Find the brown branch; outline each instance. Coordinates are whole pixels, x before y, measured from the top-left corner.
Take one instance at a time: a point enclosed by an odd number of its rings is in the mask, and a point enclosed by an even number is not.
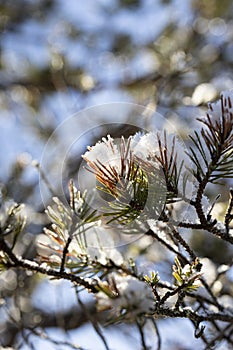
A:
[[[16,256],[8,245],[2,237],[0,239],[0,251],[2,251],[7,255],[9,259],[6,265],[9,268],[22,268],[31,271],[54,277],[56,279],[63,279],[68,280],[81,286],[82,286],[93,293],[96,293],[97,291],[94,285],[90,284],[88,281],[81,277],[73,274],[62,271],[55,270],[49,267],[40,265],[37,262],[21,258]]]
[[[175,229],[175,227],[173,227],[170,225],[169,225],[172,232],[172,233],[176,239],[185,250],[190,256],[193,261],[196,259],[196,255],[195,254],[188,244],[183,238],[178,231],[178,230]]]
[[[175,309],[163,308],[159,306],[158,305],[155,311],[155,316],[164,316],[174,318],[186,318],[191,320],[198,324],[204,321],[209,321],[211,322],[216,320],[218,321],[227,322],[231,324],[233,324],[233,312],[232,314],[228,313],[218,313],[200,314],[195,312],[188,308],[181,309]]]
[[[157,240],[169,250],[176,254],[177,256],[181,258],[182,261],[188,264],[189,264],[189,262],[187,258],[181,253],[177,250],[175,249],[168,243],[163,239],[156,234],[153,230],[149,229],[145,234],[154,238]]]

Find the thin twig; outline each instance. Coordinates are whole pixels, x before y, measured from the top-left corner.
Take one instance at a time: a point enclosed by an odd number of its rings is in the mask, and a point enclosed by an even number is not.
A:
[[[220,331],[216,337],[215,337],[210,341],[209,342],[207,347],[206,348],[207,350],[211,350],[216,343],[218,341],[222,341],[220,340],[226,339],[229,344],[233,345],[233,340],[231,339],[232,335],[233,326],[232,324],[228,324],[226,327],[221,330]],[[229,331],[229,333],[227,336],[226,331],[230,330]]]
[[[161,340],[161,336],[159,332],[159,330],[157,324],[155,320],[151,318],[151,320],[155,329],[155,330],[157,337],[157,350],[161,350],[162,341]]]
[[[171,251],[181,258],[181,260],[188,264],[189,264],[189,262],[187,258],[181,253],[177,250],[175,249],[168,243],[163,239],[156,234],[153,230],[149,229],[145,234],[154,238],[157,240],[169,250]]]
[[[77,299],[80,306],[84,312],[87,316],[96,332],[102,341],[104,345],[106,350],[110,350],[110,349],[105,338],[97,321],[92,317],[90,313],[87,309],[85,305],[82,301],[79,294],[77,293],[76,292]]]
[[[177,240],[183,247],[190,256],[193,261],[196,259],[196,256],[192,249],[190,247],[180,234],[175,228],[168,224],[169,225],[172,232],[174,236]]]
[[[49,341],[55,345],[62,346],[70,347],[71,349],[80,350],[84,350],[84,348],[83,348],[78,345],[73,344],[69,342],[60,340],[56,340],[49,336],[45,331],[41,330],[42,331],[37,331],[33,328],[27,328],[28,331],[30,331],[30,333],[24,336],[28,338],[29,338],[31,334],[33,334],[37,336],[41,339],[43,339]]]
[[[34,161],[33,160],[33,164],[38,171],[40,175],[42,180],[43,180],[49,191],[53,197],[56,197],[56,192],[53,188],[45,173],[41,167],[39,163],[40,162]]]
[[[140,336],[141,340],[142,349],[144,350],[148,350],[148,348],[146,344],[145,337],[143,330],[143,326],[139,320],[136,320],[136,324],[139,331]]]

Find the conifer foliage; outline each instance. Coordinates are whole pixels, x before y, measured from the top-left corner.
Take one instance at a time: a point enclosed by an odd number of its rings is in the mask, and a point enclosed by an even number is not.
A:
[[[26,220],[20,212],[22,206],[12,203],[4,203],[1,208],[0,221],[0,265],[1,273],[11,270],[18,271],[24,270],[33,274],[41,274],[54,279],[62,279],[71,281],[79,298],[79,292],[85,289],[94,296],[95,302],[94,313],[101,316],[101,324],[106,327],[110,324],[125,323],[135,324],[139,332],[143,349],[150,349],[151,337],[146,338],[146,327],[149,321],[153,326],[156,335],[152,342],[160,349],[162,342],[160,338],[159,323],[164,317],[173,318],[184,318],[190,320],[194,329],[194,337],[201,339],[206,349],[212,349],[217,342],[224,342],[229,349],[233,347],[233,287],[228,274],[232,269],[232,261],[214,268],[214,276],[208,277],[208,256],[197,256],[188,235],[197,232],[216,237],[224,242],[232,252],[233,234],[233,191],[229,188],[229,203],[221,222],[213,213],[219,197],[219,183],[228,186],[233,176],[233,91],[222,93],[219,101],[209,104],[206,116],[199,120],[201,127],[190,136],[191,144],[184,148],[177,135],[171,134],[164,130],[142,134],[138,133],[126,139],[115,140],[109,135],[87,150],[83,156],[87,169],[96,179],[96,190],[104,201],[104,206],[93,209],[90,188],[84,194],[78,191],[72,180],[69,184],[70,203],[64,203],[58,198],[53,198],[53,202],[46,210],[50,224],[45,227],[43,233],[37,240],[37,257],[33,260],[28,260],[19,254],[17,249]],[[161,277],[156,268],[157,263],[153,256],[161,245],[167,257],[168,274]],[[104,343],[105,349],[109,348],[98,321],[94,321],[94,327]],[[33,325],[27,327],[35,334],[41,326],[35,318]],[[132,247],[143,257],[143,267],[138,268],[138,262]],[[123,245],[116,244],[114,237],[121,234]],[[209,196],[208,187],[211,183],[211,191],[216,191],[213,196]],[[128,244],[123,240],[129,236],[134,238]],[[227,291],[223,288],[226,281],[230,286]]]

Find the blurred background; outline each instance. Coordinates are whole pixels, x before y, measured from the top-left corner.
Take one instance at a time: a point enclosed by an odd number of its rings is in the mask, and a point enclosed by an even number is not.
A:
[[[26,203],[25,213],[30,217],[18,252],[29,258],[35,255],[33,240],[47,222],[43,214],[44,206],[49,204],[49,196],[41,198],[38,169],[31,163],[35,159],[40,160],[48,142],[53,134],[53,142],[51,147],[55,148],[70,140],[72,130],[58,127],[75,114],[77,135],[83,135],[81,141],[67,157],[62,180],[66,185],[70,177],[75,178],[80,165],[80,155],[84,153],[87,145],[93,144],[108,133],[115,137],[128,136],[140,129],[151,129],[156,119],[155,111],[159,113],[175,127],[184,139],[196,126],[195,117],[205,114],[207,102],[218,99],[221,91],[233,88],[233,3],[229,0],[109,0],[58,0],[0,0],[0,181],[2,202],[9,200]],[[46,349],[56,349],[56,345],[36,337],[36,333],[29,337],[27,331],[37,323],[48,332],[49,337],[63,341],[66,327],[70,338],[86,348],[105,349],[85,316],[79,318],[72,310],[77,300],[72,288],[66,283],[50,283],[46,280],[9,271],[0,275],[0,290],[2,302],[0,328],[0,344],[26,349],[33,347],[37,350],[46,345]],[[193,344],[178,330],[184,327],[192,335],[192,328],[180,321],[176,322],[161,320],[161,330],[165,338],[163,349],[190,349],[198,345],[198,340]],[[213,259],[216,264],[227,261],[230,253],[223,243],[209,237],[208,245],[204,244],[206,238],[198,232],[192,243],[199,255]],[[130,349],[130,344],[134,344],[134,349],[140,349],[136,332],[132,332],[131,326],[125,329],[119,325],[106,331],[112,345],[118,339],[115,348]],[[53,152],[46,152],[46,175],[55,174],[59,164],[59,156],[55,158]],[[133,115],[118,106],[123,103],[125,107],[131,103],[150,109],[151,113]],[[89,108],[107,104],[108,108],[95,114],[81,112]],[[227,185],[216,214],[221,217],[227,197]],[[84,295],[88,307],[93,308],[93,303]],[[176,331],[175,341],[170,331],[171,326]],[[56,194],[56,181],[50,178]],[[61,342],[59,349],[65,349]],[[69,324],[65,320],[73,320]]]

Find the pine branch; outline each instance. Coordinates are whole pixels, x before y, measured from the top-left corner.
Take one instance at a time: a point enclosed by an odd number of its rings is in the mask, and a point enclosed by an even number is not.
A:
[[[190,153],[187,153],[197,169],[193,169],[193,174],[199,182],[205,184],[204,188],[208,182],[217,183],[224,178],[232,178],[233,174],[233,115],[231,111],[232,107],[230,97],[227,98],[222,95],[220,100],[221,106],[221,113],[218,120],[216,120],[207,113],[206,119],[197,119],[206,126],[201,129],[200,133],[196,132],[190,137],[195,147],[190,147]],[[209,105],[210,111],[210,115],[214,108],[211,104]]]
[[[163,245],[169,250],[175,254],[175,255],[179,256],[181,260],[185,263],[189,264],[189,262],[187,258],[177,249],[177,250],[170,244],[165,240],[163,238],[159,237],[157,233],[150,229],[145,233],[145,234],[154,238]]]
[[[204,213],[202,205],[202,199],[208,183],[218,184],[223,178],[233,178],[233,118],[231,98],[222,94],[221,99],[216,105],[209,104],[209,111],[205,119],[197,119],[206,126],[202,128],[200,133],[195,132],[191,139],[195,147],[191,147],[189,155],[191,160],[196,167],[192,171],[199,183],[195,200],[191,200],[191,204],[195,207],[202,229],[205,229],[233,245],[233,238],[229,233],[229,224],[232,219],[231,213],[228,211],[225,218],[225,231],[221,230],[216,226],[217,222],[216,220],[211,220],[211,217]],[[215,114],[219,113],[218,119],[211,114]],[[218,110],[217,105],[219,108],[219,103],[221,108]]]
[[[191,248],[188,244],[183,238],[175,227],[170,224],[170,226],[169,224],[172,233],[177,240],[180,244],[185,250],[189,255],[193,261],[196,259],[196,255],[195,254]]]
[[[56,279],[63,279],[68,280],[82,286],[93,293],[97,293],[97,290],[94,285],[93,285],[83,278],[75,275],[71,273],[67,273],[62,271],[55,270],[47,266],[45,267],[39,264],[34,261],[27,260],[16,256],[6,242],[2,237],[1,232],[0,233],[0,251],[4,252],[8,259],[6,267],[11,268],[22,268],[26,270],[42,274],[53,277]]]
[[[226,322],[232,324],[233,324],[233,313],[212,313],[200,314],[190,309],[191,308],[170,309],[166,307],[162,307],[158,304],[155,311],[155,316],[164,316],[174,318],[187,318],[194,321],[197,325],[198,324],[204,321],[219,321]]]

